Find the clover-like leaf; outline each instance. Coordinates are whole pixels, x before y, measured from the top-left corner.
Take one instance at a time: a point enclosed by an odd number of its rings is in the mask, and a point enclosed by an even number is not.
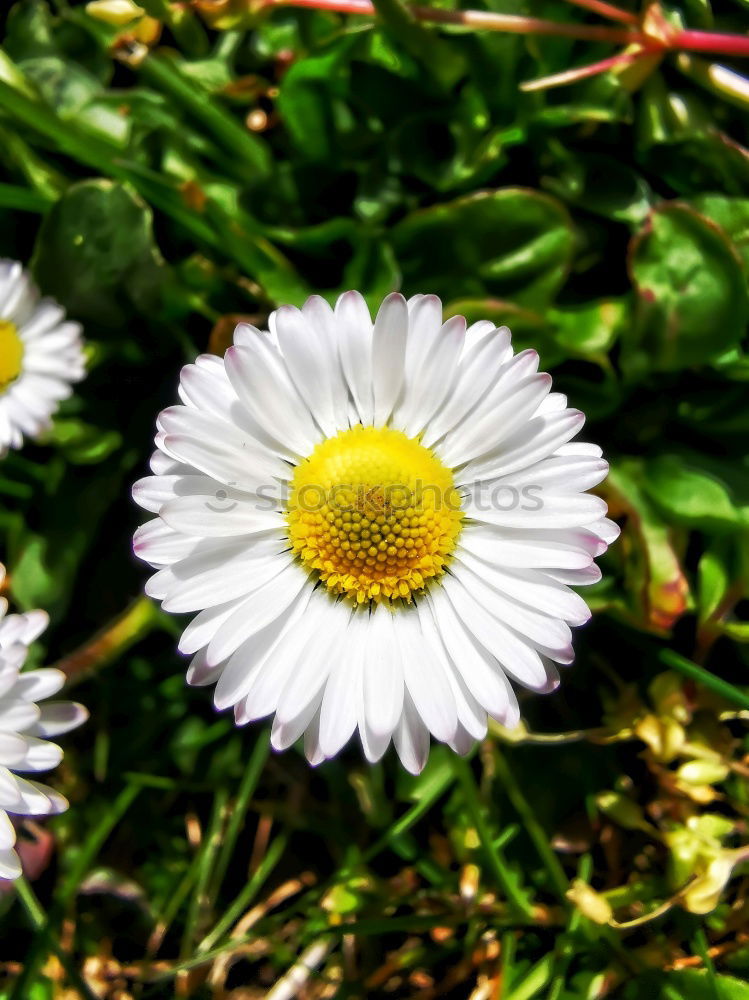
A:
[[[686,205],[674,202],[662,204],[654,210],[630,245],[630,269],[638,300],[637,323],[624,343],[624,360],[630,370],[676,371],[709,362],[741,341],[749,314],[749,298],[741,259],[733,243],[722,229]]]
[[[505,188],[492,191],[484,191],[413,213],[396,226],[393,232],[393,243],[403,274],[405,289],[410,293],[426,288],[448,300],[492,296],[537,310],[541,309],[551,301],[565,280],[571,265],[575,242],[572,223],[564,207],[555,199],[539,192],[520,188]]]

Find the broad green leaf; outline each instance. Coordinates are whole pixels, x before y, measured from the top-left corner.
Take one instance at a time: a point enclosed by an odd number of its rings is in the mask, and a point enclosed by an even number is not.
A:
[[[126,186],[106,180],[92,180],[72,185],[46,217],[38,234],[32,267],[42,289],[57,298],[75,316],[104,325],[118,325],[133,306],[147,310],[155,307],[164,270],[152,233],[152,213],[148,206]]]
[[[24,60],[18,64],[28,80],[35,85],[44,99],[57,113],[61,120],[74,121],[81,130],[93,133],[100,139],[121,147],[125,146],[130,133],[131,123],[118,109],[98,100],[103,94],[103,89],[99,81],[85,69],[55,55],[48,55]]]
[[[54,29],[49,5],[43,0],[23,0],[23,2],[14,4],[8,16],[4,46],[15,62],[32,57],[57,53],[59,49],[54,37]]]
[[[321,51],[296,61],[284,77],[278,100],[278,105],[284,125],[292,141],[305,160],[323,160],[332,156],[337,145],[336,134],[342,124],[339,116],[346,113],[339,94],[345,92],[344,80],[348,69],[343,66],[346,55],[358,40],[356,34],[341,37]]]
[[[710,619],[720,606],[727,592],[731,582],[729,567],[731,561],[730,541],[722,539],[716,539],[705,551],[700,559],[698,566],[697,602],[700,620],[704,622]]]
[[[690,200],[690,205],[699,213],[717,224],[728,234],[743,260],[747,275],[749,281],[749,198],[735,198],[712,194],[704,194]]]
[[[624,332],[631,321],[629,313],[629,303],[622,299],[608,299],[579,306],[548,310],[547,317],[554,330],[555,339],[558,345],[571,355],[588,358],[600,358],[608,353],[620,335]]]
[[[686,196],[702,191],[716,191],[731,195],[744,195],[749,181],[749,154],[731,135],[716,127],[716,118],[704,95],[686,87],[670,91],[660,75],[652,75],[643,89],[638,106],[637,127],[639,142],[642,148],[641,164],[675,191]]]
[[[104,460],[122,445],[122,436],[115,430],[104,431],[90,425],[81,420],[73,418],[55,419],[51,429],[44,437],[43,443],[57,445],[66,459],[73,464],[94,464]]]
[[[626,516],[622,538],[617,544],[618,551],[625,554],[626,591],[637,606],[635,613],[642,627],[660,631],[668,631],[688,608],[690,597],[689,586],[683,569],[680,549],[683,544],[650,499],[646,489],[647,475],[641,463],[633,459],[612,463],[604,494],[609,504],[609,515],[615,517]]]
[[[646,466],[643,481],[644,491],[665,515],[679,523],[701,529],[731,531],[746,520],[743,513],[735,506],[727,486],[717,477],[708,473],[680,455],[668,454],[649,460]]]
[[[644,221],[653,203],[654,197],[649,185],[643,176],[629,165],[608,156],[599,155],[581,156],[577,152],[568,151],[565,156],[558,175],[547,178],[545,186],[562,199],[603,217],[636,225]]]
[[[740,341],[744,334],[749,308],[746,282],[738,252],[722,231],[692,209],[679,203],[665,203],[655,209],[630,246],[630,267],[637,298],[637,324],[628,337],[623,338],[624,362],[631,371],[674,371],[707,363]]]
[[[564,282],[571,264],[575,241],[572,223],[563,206],[552,197],[524,188],[507,188],[491,191],[484,191],[414,213],[397,225],[392,234],[393,244],[403,273],[405,290],[409,294],[428,291],[440,295],[446,301],[463,298],[478,298],[489,295],[538,310],[550,301]]]

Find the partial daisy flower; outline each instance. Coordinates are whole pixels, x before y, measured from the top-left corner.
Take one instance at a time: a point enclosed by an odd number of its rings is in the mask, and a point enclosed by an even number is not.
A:
[[[36,704],[59,692],[65,682],[65,674],[55,668],[40,668],[21,672],[29,646],[46,628],[49,620],[45,612],[37,610],[21,614],[7,615],[8,600],[0,597],[0,878],[15,879],[21,874],[21,864],[15,850],[16,830],[8,814],[20,816],[44,816],[60,813],[67,808],[67,800],[52,788],[18,774],[44,772],[56,767],[63,755],[60,747],[48,739],[62,734],[82,724],[89,715],[83,706],[67,701],[54,701],[41,705]],[[0,564],[0,586],[5,578],[5,567]]]
[[[39,292],[28,273],[20,263],[5,259],[0,261],[0,458],[11,448],[16,449],[21,447],[24,436],[34,438],[48,428],[60,402],[71,395],[72,385],[85,375],[83,344],[80,324],[66,320],[63,308],[50,299],[40,299]]]
[[[304,734],[307,757],[313,764],[335,755],[358,729],[367,760],[378,761],[392,740],[405,768],[418,774],[428,757],[430,734],[462,754],[486,733],[488,715],[511,728],[520,717],[511,681],[541,693],[558,685],[557,663],[572,662],[571,629],[589,619],[589,608],[572,588],[601,578],[594,561],[619,534],[600,498],[583,492],[603,480],[608,468],[595,444],[570,443],[585,421],[539,372],[536,351],[513,352],[508,329],[454,317],[443,323],[441,302],[435,296],[387,296],[373,321],[361,294],[348,292],[332,307],[316,296],[299,309],[285,305],[270,317],[270,333],[241,324],[225,357],[202,356],[181,371],[181,403],[160,413],[151,475],[134,485],[136,502],[158,516],[136,531],[135,553],[158,570],[145,588],[170,613],[198,613],[182,634],[179,649],[192,657],[187,680],[194,685],[214,684],[217,709],[233,708],[238,725],[273,714],[272,745],[282,751]]]

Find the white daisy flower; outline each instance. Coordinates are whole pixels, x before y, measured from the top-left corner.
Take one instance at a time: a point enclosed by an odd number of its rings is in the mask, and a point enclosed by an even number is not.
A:
[[[315,296],[300,309],[284,305],[270,319],[270,334],[241,324],[225,357],[202,356],[181,371],[181,403],[160,413],[151,475],[134,485],[136,502],[158,515],[135,533],[135,553],[158,570],[145,588],[170,613],[199,612],[183,633],[179,649],[193,656],[187,675],[193,685],[217,684],[213,701],[220,710],[233,707],[238,725],[273,714],[272,745],[282,751],[304,734],[307,757],[313,764],[335,755],[358,729],[367,760],[378,761],[392,740],[405,768],[417,774],[427,761],[430,733],[462,754],[487,732],[487,716],[514,727],[520,715],[510,679],[534,691],[549,692],[559,683],[557,667],[572,660],[571,629],[589,618],[587,604],[570,588],[600,579],[594,560],[618,534],[601,499],[583,492],[603,480],[608,468],[597,446],[570,442],[585,420],[539,371],[536,351],[513,353],[508,330],[483,321],[468,328],[462,316],[443,322],[441,303],[435,296],[387,296],[373,323],[361,294],[348,292],[332,308]]]
[[[0,602],[0,878],[15,879],[21,874],[21,864],[14,849],[16,830],[8,815],[43,816],[60,813],[68,807],[64,796],[47,786],[18,774],[44,772],[56,767],[62,758],[62,748],[47,739],[65,733],[84,722],[89,715],[82,705],[66,701],[52,701],[40,706],[36,703],[57,693],[66,681],[62,671],[52,668],[42,668],[21,672],[30,645],[48,625],[46,612],[36,610],[22,614],[7,615],[8,601],[2,598]],[[5,576],[5,568],[0,563],[0,586]]]
[[[84,355],[80,324],[66,320],[64,309],[51,299],[40,299],[39,292],[28,273],[20,263],[5,259],[0,261],[0,457],[6,454],[9,448],[20,448],[24,436],[34,438],[48,428],[60,402],[71,395],[71,385],[85,376]]]

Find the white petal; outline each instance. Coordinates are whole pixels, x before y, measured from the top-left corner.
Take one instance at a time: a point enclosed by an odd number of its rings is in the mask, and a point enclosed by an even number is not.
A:
[[[501,665],[504,671],[520,683],[533,690],[545,692],[553,689],[543,661],[531,641],[516,633],[487,608],[474,600],[455,577],[445,589],[456,611],[472,634]]]
[[[21,815],[34,815],[38,816],[55,815],[65,811],[68,807],[68,803],[64,796],[45,784],[18,776],[14,776],[20,798],[19,807],[8,810]]]
[[[552,378],[545,374],[537,374],[516,382],[488,412],[469,414],[459,432],[448,434],[438,450],[446,465],[455,466],[474,460],[485,461],[479,457],[487,454],[492,455],[507,449],[514,433],[521,428],[526,428],[540,401],[548,392]],[[462,474],[461,481],[466,481]]]
[[[409,695],[406,693],[402,714],[393,736],[394,745],[401,761],[406,770],[415,775],[420,774],[427,762],[430,746],[429,731],[421,719]]]
[[[568,494],[588,490],[602,481],[608,473],[608,463],[601,459],[584,456],[561,456],[556,454],[535,464],[494,480],[487,481],[486,486],[490,488],[495,485],[506,484],[521,487],[531,485],[539,491]]]
[[[392,425],[399,428],[405,427],[411,417],[414,404],[418,396],[421,376],[427,362],[436,349],[442,325],[442,302],[434,295],[417,296],[409,302],[409,326],[403,370],[403,386],[391,419]]]
[[[255,421],[273,438],[280,442],[294,454],[301,457],[310,453],[320,437],[309,409],[295,387],[283,358],[268,340],[256,330],[257,335],[251,342],[252,346],[236,346],[228,349],[225,359],[227,373],[239,398]]]
[[[369,310],[363,297],[357,291],[349,291],[340,296],[335,307],[335,313],[339,328],[338,347],[341,365],[361,423],[366,426],[372,423],[374,411],[373,348],[373,326]]]
[[[132,486],[133,500],[146,510],[158,514],[164,504],[183,496],[213,498],[214,506],[226,506],[229,501],[229,495],[220,483],[208,476],[175,474],[143,477]],[[239,496],[248,496],[239,492]],[[237,492],[235,487],[231,488]]]
[[[481,739],[485,736],[487,728],[487,714],[468,688],[460,673],[455,667],[446,650],[440,631],[435,624],[433,613],[427,601],[420,601],[417,609],[422,630],[434,655],[439,659],[446,675],[455,701],[458,720],[461,727],[471,734],[474,739]]]
[[[460,533],[457,552],[466,551],[481,557],[494,564],[507,567],[576,570],[583,570],[591,565],[592,553],[574,545],[574,537],[568,543],[542,538],[544,532],[534,531],[530,537],[513,529],[503,530],[487,524],[475,523],[466,523]]]
[[[559,446],[565,443],[579,431],[584,422],[584,415],[577,410],[569,410],[533,418],[500,446],[466,465],[455,478],[461,484],[498,478],[527,467],[554,453]]]
[[[470,350],[464,350],[457,373],[457,379],[448,398],[428,422],[422,441],[426,447],[431,447],[443,436],[450,431],[474,409],[496,380],[498,371],[510,350],[510,336],[506,328],[481,338]],[[492,332],[494,325],[488,324]]]
[[[304,598],[306,604],[312,585],[306,572],[294,562],[290,562],[274,577],[265,584],[252,592],[250,598],[240,604],[232,614],[225,620],[208,645],[207,654],[209,662],[218,663],[229,657],[250,638],[271,626],[277,619],[287,617],[287,609],[296,603],[303,588],[308,588]]]
[[[600,581],[602,574],[600,568],[594,563],[584,569],[548,570],[545,572],[551,579],[572,586],[586,586],[594,584]]]
[[[177,405],[162,412],[161,419],[165,433],[164,444],[170,454],[176,458],[224,484],[255,492],[261,487],[272,486],[288,477],[289,467],[268,449],[248,434],[206,413]]]
[[[402,390],[407,342],[409,335],[409,322],[407,305],[403,297],[396,292],[385,298],[378,312],[374,325],[372,351],[372,379],[374,399],[374,409],[373,422],[376,427],[384,425],[388,420]]]
[[[231,656],[225,664],[214,695],[214,702],[219,710],[238,705],[253,688],[256,681],[266,670],[270,672],[274,670],[278,650],[286,647],[287,640],[292,637],[295,631],[303,631],[302,618],[309,602],[309,594],[304,594],[292,607],[289,612],[278,616],[261,630],[251,635]],[[238,722],[250,721],[246,711],[242,708],[239,713]],[[276,700],[269,710],[261,714],[268,714],[275,706]]]
[[[456,670],[461,676],[472,695],[491,717],[507,725],[515,724],[519,715],[517,700],[498,663],[484,648],[478,645],[455,611],[443,590],[439,588],[432,588],[427,601],[446,649]]]
[[[12,847],[16,841],[16,833],[15,828],[7,815],[4,811],[0,810],[0,850],[6,850]]]
[[[48,702],[40,707],[40,716],[36,724],[28,730],[29,734],[45,737],[55,737],[65,733],[83,724],[89,717],[88,711],[82,704],[66,701]]]
[[[349,391],[341,364],[339,348],[340,326],[329,303],[319,295],[313,295],[302,305],[302,313],[316,336],[321,350],[324,354],[324,365],[330,388],[330,393],[336,425],[338,429],[347,427],[349,404]]]
[[[417,611],[413,606],[399,610],[397,635],[401,651],[406,686],[420,716],[436,738],[445,742],[452,738],[457,726],[457,713],[455,703],[449,683],[442,667],[429,646],[420,625]]]
[[[327,345],[320,341],[306,316],[293,306],[283,306],[276,311],[275,318],[276,333],[286,365],[296,388],[326,436],[333,437],[339,429]]]
[[[396,624],[393,614],[388,607],[380,605],[375,607],[366,639],[363,666],[362,686],[365,716],[368,730],[377,736],[391,735],[402,713],[404,685],[403,668],[397,641]]]
[[[169,568],[176,580],[169,588],[163,602],[164,609],[173,612],[189,612],[215,606],[246,595],[258,589],[278,574],[290,563],[291,555],[280,550],[285,543],[274,538],[267,539],[263,536],[254,536],[252,544],[245,538],[245,544],[237,551],[236,542],[232,539],[209,545],[200,542],[191,555]]]
[[[406,436],[416,437],[424,428],[437,411],[456,382],[458,359],[462,351],[466,326],[464,318],[457,316],[447,321],[440,329],[433,349],[424,359],[418,377],[409,392],[409,397],[398,415]]]
[[[12,700],[8,699],[0,702],[0,732],[22,732],[38,720],[40,713],[38,706],[25,700],[18,699]]]
[[[136,531],[133,540],[133,549],[136,556],[155,567],[159,567],[171,565],[185,559],[198,545],[199,539],[179,534],[159,517],[143,523]]]
[[[19,878],[22,873],[22,869],[19,857],[11,847],[4,849],[0,849],[0,878],[11,880]]]
[[[321,693],[318,691],[313,700],[309,701],[297,716],[284,722],[277,714],[274,718],[271,730],[271,745],[277,751],[282,751],[287,749],[291,746],[300,738],[319,712]]]
[[[547,493],[537,496],[523,498],[512,488],[499,488],[498,492],[488,494],[473,494],[464,500],[463,509],[468,516],[476,520],[507,529],[557,529],[583,527],[599,520],[607,509],[605,501],[595,495],[587,494],[562,495]]]
[[[63,757],[62,749],[56,744],[49,741],[25,735],[22,738],[26,744],[26,752],[23,761],[13,765],[16,771],[40,772],[51,770],[59,764]]]
[[[308,726],[304,734],[304,748],[307,759],[311,766],[317,766],[324,761],[325,757],[320,746],[319,735],[320,709],[318,709]]]
[[[326,757],[331,757],[338,753],[351,737],[357,725],[359,701],[358,696],[361,686],[361,674],[365,652],[365,640],[370,626],[365,614],[359,613],[352,616],[337,660],[333,665],[326,684],[321,707],[319,739],[321,747]]]
[[[271,499],[239,499],[239,493],[234,498],[229,490],[225,497],[185,496],[168,502],[161,508],[160,516],[171,529],[182,534],[204,537],[219,537],[238,536],[276,530],[279,534],[285,530],[284,516],[277,510],[278,501]]]
[[[232,600],[222,604],[202,610],[184,630],[178,644],[179,652],[186,654],[191,654],[208,645],[223,624],[235,611],[242,604],[248,601],[248,597],[241,600]]]
[[[348,628],[352,611],[344,605],[337,606],[329,599],[321,607],[321,616],[319,627],[281,692],[276,712],[276,722],[283,727],[304,712],[312,699],[317,699],[324,687],[332,664],[336,660],[335,649],[341,645],[341,633]]]
[[[26,701],[34,702],[43,700],[57,693],[64,686],[66,679],[65,675],[62,671],[55,668],[40,668],[20,674],[13,688],[9,693],[9,697],[22,699]]]
[[[27,749],[27,743],[24,737],[16,733],[0,732],[0,765],[10,768],[15,768],[25,760]]]
[[[460,572],[454,567],[458,564],[466,566],[485,581],[490,586],[515,600],[542,611],[548,615],[560,618],[572,625],[582,625],[590,619],[591,612],[583,599],[564,585],[546,581],[538,571],[516,569],[508,571],[479,557],[463,552],[453,566],[454,575],[460,577]]]

